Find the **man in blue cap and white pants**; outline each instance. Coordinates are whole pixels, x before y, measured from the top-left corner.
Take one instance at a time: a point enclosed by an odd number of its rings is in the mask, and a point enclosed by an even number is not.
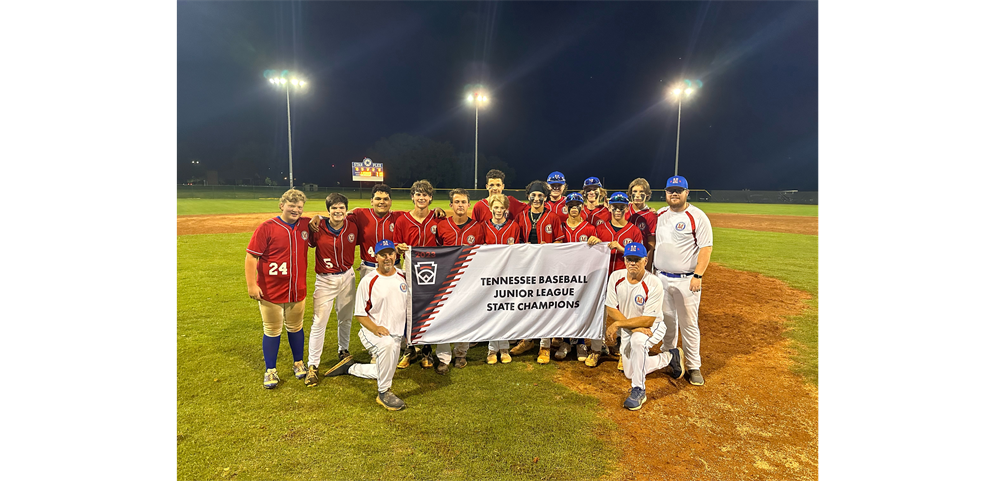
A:
[[[397,255],[394,243],[390,240],[382,239],[375,243],[376,270],[367,273],[358,285],[354,316],[363,325],[358,334],[359,339],[374,359],[374,364],[356,364],[351,355],[347,356],[326,372],[324,376],[336,376],[346,374],[369,379],[377,379],[378,387],[377,402],[390,411],[402,410],[406,404],[391,391],[392,381],[399,360],[401,344],[405,332],[408,304],[408,289],[404,274],[394,268]]]
[[[675,176],[668,179],[665,186],[665,196],[668,206],[659,210],[656,229],[656,245],[653,264],[665,290],[665,298],[663,310],[667,331],[663,341],[663,349],[676,348],[678,339],[678,327],[687,361],[688,379],[691,385],[699,386],[705,383],[701,373],[700,340],[698,317],[703,275],[708,265],[712,249],[712,231],[709,219],[703,211],[687,202],[688,194],[688,183],[683,176]]]
[[[626,377],[631,379],[631,391],[622,406],[630,410],[639,410],[646,399],[645,390],[646,375],[666,367],[670,367],[670,375],[677,380],[685,374],[685,360],[682,350],[676,347],[652,356],[648,355],[650,348],[664,339],[668,329],[663,320],[664,288],[662,282],[646,270],[647,251],[641,242],[631,242],[625,246],[623,253],[625,268],[614,271],[609,277],[605,305],[606,314],[610,322],[606,330],[606,343],[613,346],[616,342],[616,334],[618,330],[619,349]]]

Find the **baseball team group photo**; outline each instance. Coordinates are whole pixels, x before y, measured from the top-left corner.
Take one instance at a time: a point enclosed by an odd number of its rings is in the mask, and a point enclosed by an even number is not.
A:
[[[404,417],[419,411],[450,413],[474,407],[459,398],[469,391],[485,398],[501,392],[483,425],[514,419],[522,413],[521,399],[537,402],[537,415],[563,398],[562,393],[535,400],[537,367],[546,388],[574,390],[574,395],[597,391],[598,405],[619,417],[646,409],[655,414],[675,412],[675,395],[728,388],[729,353],[714,352],[743,333],[772,326],[716,326],[717,318],[708,317],[708,299],[725,303],[727,292],[711,293],[706,278],[712,252],[713,228],[708,214],[687,200],[692,189],[684,176],[670,176],[663,191],[654,191],[645,178],[632,179],[625,191],[608,192],[597,177],[584,178],[581,189],[571,192],[563,172],[556,171],[522,188],[525,202],[504,193],[504,173],[494,168],[486,173],[486,193],[471,205],[469,190],[459,188],[437,191],[427,179],[417,180],[406,190],[375,183],[365,199],[352,199],[335,191],[316,201],[294,188],[271,200],[274,213],[249,216],[191,216],[178,218],[180,230],[213,232],[210,222],[228,222],[231,232],[253,229],[244,246],[242,298],[253,303],[264,332],[238,342],[242,368],[231,374],[239,396],[268,396],[269,389],[316,407],[333,398],[336,409],[359,410],[368,418],[374,409]],[[758,297],[725,308],[763,310],[765,285],[776,281],[755,276],[739,279],[735,291],[755,289]],[[780,359],[785,376],[799,377],[788,359]],[[805,311],[804,295],[792,306],[795,316]],[[230,319],[246,332],[253,323],[250,319]],[[730,272],[718,266],[721,291]],[[624,424],[641,425],[646,419],[620,419]],[[782,307],[762,315],[792,313]],[[655,209],[646,202],[662,197]]]

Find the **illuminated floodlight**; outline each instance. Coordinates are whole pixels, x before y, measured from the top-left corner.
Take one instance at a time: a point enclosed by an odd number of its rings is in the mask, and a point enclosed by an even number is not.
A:
[[[281,84],[285,84],[286,83],[286,79],[285,78],[281,78],[280,81]]]
[[[678,89],[675,89],[671,92],[675,95],[680,95],[682,91],[681,89],[677,88]]]
[[[291,83],[296,86],[297,84],[298,86],[298,81],[297,79],[293,79],[292,78]]]
[[[473,187],[477,190],[478,184],[478,151],[479,129],[479,109],[490,101],[482,85],[478,85],[473,88],[479,88],[479,90],[468,92],[466,99],[468,104],[472,104],[474,108],[474,181]]]
[[[299,86],[303,87],[305,84],[305,82],[304,81],[300,81],[299,84]]]
[[[689,89],[685,89],[684,92],[686,95],[690,95],[693,91],[692,89],[688,88]]]

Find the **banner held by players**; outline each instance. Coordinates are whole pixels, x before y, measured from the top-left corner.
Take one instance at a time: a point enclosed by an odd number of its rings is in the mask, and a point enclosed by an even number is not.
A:
[[[411,293],[408,326],[410,344],[426,344],[563,337],[568,338],[604,338],[604,308],[610,251],[605,243],[589,246],[585,243],[551,244],[480,245],[459,247],[412,247],[406,265]]]

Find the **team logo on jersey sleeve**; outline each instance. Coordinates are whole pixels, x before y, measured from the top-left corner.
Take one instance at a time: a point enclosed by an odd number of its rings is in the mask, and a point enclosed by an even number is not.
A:
[[[545,231],[547,234],[551,234],[552,232],[552,228],[550,224],[547,224],[545,227]]]
[[[389,225],[389,230],[392,232],[394,232],[394,225],[395,224],[391,223]]]
[[[579,241],[584,242],[585,242],[588,240],[588,236],[586,235],[582,235],[579,237]]]
[[[627,245],[632,242],[632,239],[630,238],[625,238],[624,240],[623,238],[622,244],[623,246]]]
[[[406,293],[407,289],[407,287],[406,283],[402,282],[399,287],[401,292],[404,293]]]
[[[564,214],[568,214],[568,209],[565,204],[562,208],[562,213]]]
[[[637,225],[637,228],[642,231],[645,231],[647,226],[646,222],[645,222],[641,220]]]
[[[355,234],[351,233],[348,236],[348,242],[352,243],[355,242]]]
[[[475,236],[472,235],[468,235],[467,238],[467,242],[473,244],[475,240]]]
[[[306,231],[301,231],[301,237],[303,240],[307,240],[308,238],[308,231],[304,230]]]
[[[686,224],[683,222],[679,222],[675,225],[675,229],[678,231],[682,231],[686,228]]]
[[[436,234],[437,232],[437,227],[436,225],[432,225],[430,228],[430,230],[432,234]]]
[[[645,303],[646,299],[642,294],[637,294],[635,298],[635,302],[638,306],[642,307]]]
[[[418,281],[418,285],[434,285],[435,283],[437,266],[435,262],[430,261],[426,262],[419,262],[415,264],[416,277]]]
[[[507,240],[507,244],[514,244],[514,238],[512,237],[508,237]]]

